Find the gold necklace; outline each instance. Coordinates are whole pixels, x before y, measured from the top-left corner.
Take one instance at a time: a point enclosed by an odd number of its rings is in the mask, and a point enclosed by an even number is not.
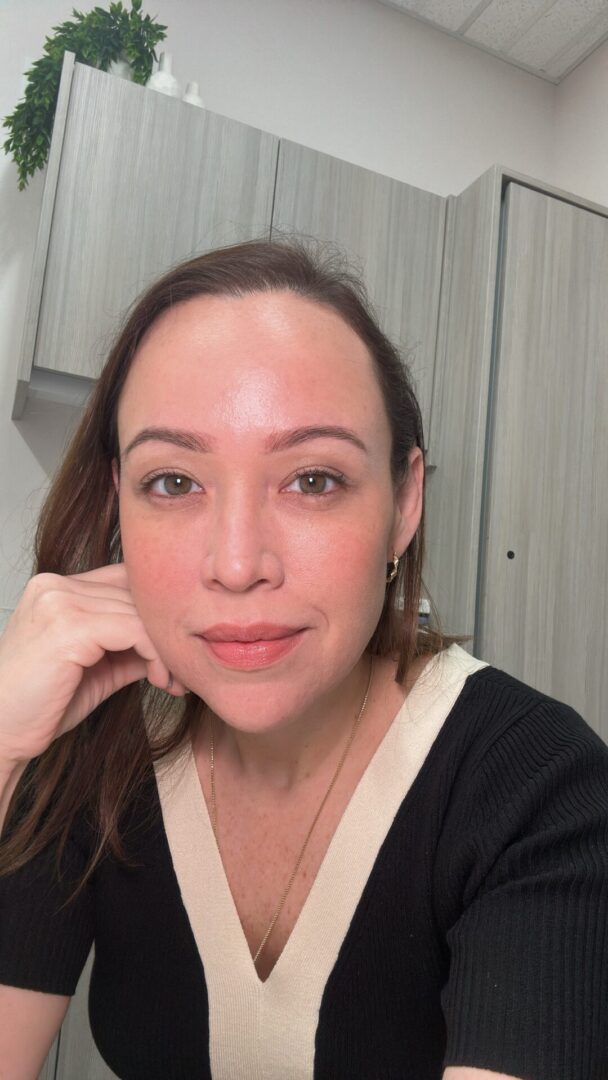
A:
[[[278,906],[258,948],[253,958],[253,963],[256,963],[274,928],[283,908],[299,869],[310,838],[341,771],[353,741],[366,706],[372,681],[373,665],[373,656],[371,656],[370,671],[366,690],[362,705],[352,727],[349,737],[333,777],[319,807],[305,839],[286,887],[282,895]],[[217,828],[217,810],[215,784],[214,740],[214,726],[215,720],[212,714],[211,721],[210,754],[211,801],[212,817],[212,826],[219,851],[219,842]]]

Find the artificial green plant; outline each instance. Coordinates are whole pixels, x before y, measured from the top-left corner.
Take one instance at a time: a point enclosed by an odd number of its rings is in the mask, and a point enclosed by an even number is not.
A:
[[[167,27],[156,22],[156,18],[141,14],[142,0],[132,0],[130,12],[120,1],[110,3],[109,11],[97,6],[85,15],[73,8],[73,19],[53,28],[53,34],[45,39],[44,54],[26,73],[27,81],[24,98],[3,121],[3,126],[9,130],[9,135],[3,145],[5,152],[11,154],[18,168],[18,187],[23,190],[31,176],[45,165],[48,155],[60,81],[64,52],[69,51],[75,54],[76,61],[104,70],[115,60],[124,59],[131,65],[134,81],[144,85],[151,75],[153,62],[157,59],[154,47],[165,38]]]

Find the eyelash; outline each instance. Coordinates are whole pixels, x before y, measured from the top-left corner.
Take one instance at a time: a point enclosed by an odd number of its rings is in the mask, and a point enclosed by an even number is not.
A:
[[[148,477],[139,484],[140,489],[143,493],[164,501],[172,501],[186,498],[186,495],[160,495],[150,492],[155,481],[161,478],[172,477],[191,479],[184,474],[170,471],[160,471]],[[342,488],[347,486],[346,478],[343,474],[327,469],[313,467],[299,470],[289,483],[293,483],[303,476],[322,476],[333,480]],[[298,492],[305,497],[320,499],[336,494],[335,490],[327,492],[313,493]]]

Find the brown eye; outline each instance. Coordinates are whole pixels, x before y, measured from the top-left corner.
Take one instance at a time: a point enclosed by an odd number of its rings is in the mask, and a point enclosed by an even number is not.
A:
[[[333,479],[325,474],[319,473],[308,473],[298,477],[298,482],[300,486],[300,490],[305,493],[314,494],[322,494],[326,492],[327,479]]]
[[[144,484],[144,488],[153,495],[161,497],[165,496],[170,497],[177,497],[191,493],[194,487],[197,486],[191,478],[180,474],[168,474],[170,473],[156,476]]]
[[[192,481],[187,477],[175,475],[168,475],[162,478],[165,492],[170,495],[186,494],[190,492],[192,485]]]
[[[345,477],[340,474],[335,474],[327,470],[313,468],[302,470],[291,482],[286,490],[291,490],[298,494],[303,494],[311,496],[329,496],[334,494],[341,488],[346,486]]]

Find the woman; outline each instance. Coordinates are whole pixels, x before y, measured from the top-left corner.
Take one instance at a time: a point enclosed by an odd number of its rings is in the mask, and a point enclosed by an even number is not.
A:
[[[6,819],[0,881],[0,1056],[4,1077],[35,1076],[65,1013],[93,940],[96,953],[88,1008],[96,1043],[111,1069],[122,1078],[278,1078],[470,1080],[499,1076],[543,1080],[592,1080],[607,1075],[608,749],[575,712],[467,654],[456,641],[417,627],[423,545],[424,457],[420,413],[407,375],[349,276],[292,245],[252,243],[201,256],[169,273],[135,305],[109,359],[41,516],[35,573],[0,643],[0,768]]]

